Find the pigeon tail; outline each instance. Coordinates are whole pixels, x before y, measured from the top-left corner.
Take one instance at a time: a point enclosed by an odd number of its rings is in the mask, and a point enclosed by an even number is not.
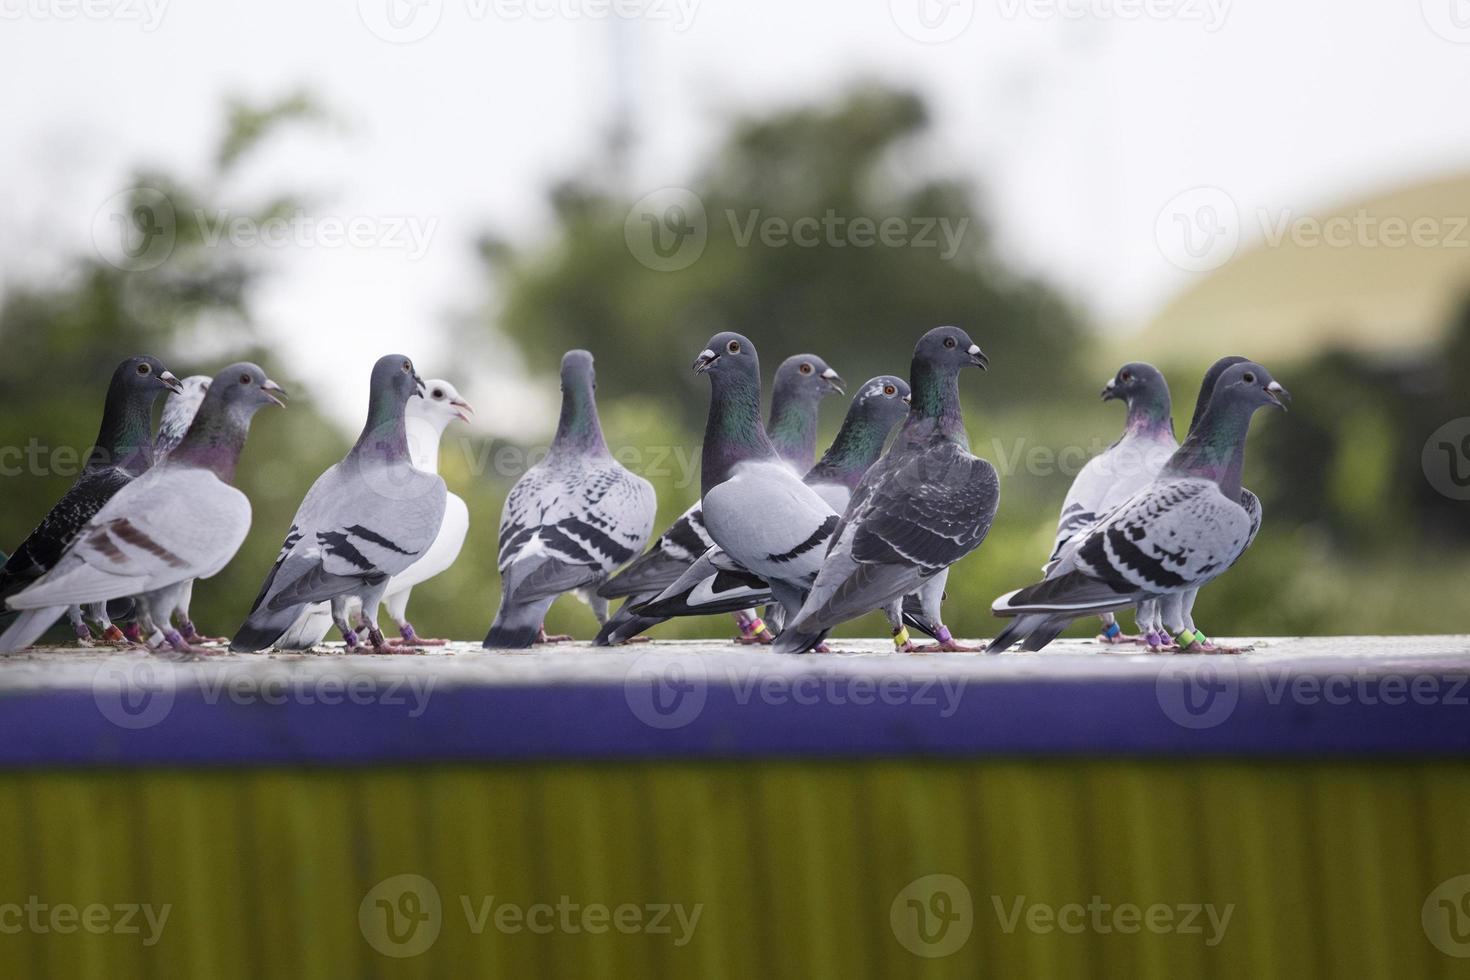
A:
[[[602,627],[593,641],[593,646],[612,646],[625,643],[653,627],[667,620],[663,617],[653,617],[637,615],[631,608],[639,597],[634,597],[622,606]]]
[[[11,654],[34,645],[67,609],[64,605],[25,610],[19,613],[14,622],[0,637],[0,654]]]
[[[513,603],[504,598],[482,645],[488,649],[525,649],[533,645],[540,631],[546,614],[556,597],[552,596],[529,602]]]
[[[274,609],[268,604],[263,604],[247,618],[246,622],[241,626],[231,641],[230,648],[233,652],[258,652],[269,648],[282,639],[295,624],[303,609],[301,605],[292,605]]]

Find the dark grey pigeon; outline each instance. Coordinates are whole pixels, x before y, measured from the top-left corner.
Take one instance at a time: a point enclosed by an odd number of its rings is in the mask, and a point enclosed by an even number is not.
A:
[[[557,431],[547,457],[523,475],[509,493],[501,516],[498,565],[502,580],[502,596],[497,614],[483,644],[487,648],[526,648],[537,642],[570,638],[545,636],[544,617],[556,598],[571,591],[590,604],[600,624],[607,620],[607,601],[596,592],[612,571],[634,557],[647,543],[657,508],[653,486],[612,459],[602,433],[595,400],[595,373],[592,355],[575,349],[564,356],[561,366],[562,404]]]
[[[300,506],[280,552],[247,619],[233,639],[231,649],[244,653],[266,649],[280,640],[304,608],[316,602],[330,602],[333,620],[351,651],[361,643],[347,616],[349,600],[360,600],[371,647],[378,654],[392,651],[378,626],[378,609],[389,579],[413,564],[434,541],[444,517],[448,489],[440,476],[415,469],[411,461],[405,423],[405,408],[410,398],[421,397],[425,386],[408,357],[395,354],[379,358],[371,374],[367,422],[348,456],[319,476]]]
[[[920,591],[927,618],[938,624],[943,587],[934,588],[934,577],[981,545],[991,525],[999,502],[999,484],[994,466],[970,453],[959,399],[958,374],[967,367],[988,368],[988,359],[963,330],[942,326],[926,333],[916,345],[911,365],[912,405],[890,452],[869,470],[858,488],[807,599],[776,645],[778,652],[802,649],[787,637],[816,634],[875,609],[887,609],[892,623],[905,596]],[[942,626],[937,627],[942,650],[963,650]]]
[[[1040,650],[1074,619],[1195,590],[1222,574],[1239,558],[1253,534],[1251,515],[1241,502],[1244,449],[1252,415],[1263,406],[1285,409],[1290,394],[1260,365],[1247,360],[1223,371],[1202,417],[1156,479],[1090,529],[1072,538],[1047,580],[997,599],[992,608],[996,615],[1017,617],[991,644],[990,652],[1000,652],[1019,642],[1028,650]]]
[[[30,645],[68,606],[134,597],[140,626],[147,636],[159,631],[180,654],[194,651],[168,623],[173,610],[166,602],[178,582],[215,575],[231,560],[248,533],[252,515],[248,498],[231,484],[254,412],[266,404],[280,404],[281,389],[255,365],[241,361],[217,375],[188,433],[168,458],[121,488],[76,536],[56,566],[36,583],[8,600],[11,607],[25,611],[0,641],[0,653]]]
[[[108,388],[98,437],[77,480],[0,568],[0,626],[9,626],[16,614],[4,611],[5,600],[33,584],[53,568],[77,534],[113,495],[152,465],[152,408],[163,391],[178,391],[181,385],[156,357],[140,356],[124,360],[114,371]],[[104,640],[121,643],[123,636],[110,622],[105,606],[89,608],[87,612],[102,628]],[[66,610],[77,638],[85,643],[92,639],[79,606]]]
[[[907,382],[888,374],[868,380],[853,398],[839,432],[824,456],[802,478],[838,515],[845,511],[853,492],[870,466],[877,460],[892,429],[908,411],[909,389]],[[668,618],[740,611],[771,600],[770,587],[762,580],[730,562],[721,550],[715,547],[695,561],[678,580],[636,611],[656,623]]]

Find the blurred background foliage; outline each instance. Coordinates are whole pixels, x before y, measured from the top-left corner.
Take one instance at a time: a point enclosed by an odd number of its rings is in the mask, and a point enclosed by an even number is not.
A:
[[[946,174],[925,154],[926,106],[909,92],[860,85],[833,102],[737,120],[688,184],[708,215],[708,242],[699,260],[675,273],[646,269],[630,252],[623,227],[635,200],[609,167],[567,176],[549,190],[553,222],[535,241],[508,241],[489,231],[475,244],[484,272],[484,303],[452,326],[465,356],[457,366],[420,363],[421,374],[452,380],[508,337],[534,376],[553,386],[561,352],[583,346],[597,355],[601,411],[609,444],[659,489],[659,531],[697,497],[698,446],[708,391],[688,366],[711,333],[733,328],[753,337],[768,373],[785,356],[805,350],[821,355],[854,387],[874,373],[906,373],[913,342],[928,327],[950,322],[966,328],[993,358],[992,371],[962,379],[972,447],[1002,471],[1002,504],[991,537],[951,575],[945,618],[960,636],[990,635],[992,597],[1036,579],[1069,481],[1083,461],[1118,437],[1123,409],[1098,401],[1098,391],[1124,359],[1153,360],[1170,376],[1181,435],[1209,357],[1198,357],[1198,337],[1178,355],[1093,331],[1085,314],[1045,282],[1012,271],[987,237],[977,190]],[[1239,566],[1202,594],[1195,618],[1212,635],[1469,631],[1470,509],[1434,490],[1420,467],[1425,440],[1441,423],[1470,414],[1470,307],[1468,300],[1433,348],[1386,356],[1343,346],[1275,364],[1268,352],[1219,350],[1263,359],[1296,395],[1290,415],[1260,415],[1248,451],[1246,481],[1264,500],[1266,529]],[[99,256],[79,256],[65,276],[48,282],[7,282],[0,313],[1,381],[0,447],[46,446],[43,465],[3,473],[0,548],[13,549],[75,476],[56,449],[84,454],[97,427],[106,380],[117,361],[138,351],[157,353],[178,374],[213,373],[231,360],[250,358],[291,389],[292,365],[258,342],[251,298],[271,267],[244,250],[206,241],[195,222],[178,221],[174,252],[154,270],[123,271]],[[207,633],[229,634],[241,620],[307,487],[356,436],[329,423],[309,397],[296,397],[288,410],[258,416],[239,477],[255,508],[253,532],[234,563],[196,591],[195,618]],[[503,497],[539,445],[507,443],[458,425],[445,435],[441,472],[471,508],[471,535],[456,567],[416,591],[410,614],[423,635],[479,639],[488,625],[496,599],[495,532]],[[166,193],[177,215],[222,208],[261,219],[296,205],[290,187],[263,200],[235,200],[230,176],[250,166],[252,149],[287,125],[320,125],[325,115],[307,96],[293,95],[269,105],[231,104],[210,177],[194,184],[155,170],[136,173],[131,183]],[[772,247],[738,240],[729,218],[822,216],[967,221],[957,254],[915,247]],[[554,607],[548,628],[589,637],[596,625],[586,608],[568,598]],[[725,636],[732,632],[727,617],[667,623],[653,636]],[[826,400],[821,445],[838,429],[846,399]],[[879,616],[848,624],[838,635],[882,635]]]

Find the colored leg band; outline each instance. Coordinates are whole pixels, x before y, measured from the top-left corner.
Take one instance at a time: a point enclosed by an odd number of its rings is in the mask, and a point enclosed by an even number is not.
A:
[[[1201,646],[1208,645],[1210,641],[1206,635],[1199,631],[1196,631],[1194,635],[1196,640]]]
[[[765,625],[762,619],[758,616],[750,619],[742,623],[740,627],[743,635],[747,637],[756,636],[765,630]]]
[[[952,635],[946,626],[941,624],[938,627],[935,634],[936,639],[942,644],[952,642]]]
[[[1187,648],[1201,638],[1196,633],[1188,629],[1184,629],[1176,638],[1177,645],[1182,648]]]
[[[901,626],[893,635],[893,640],[895,647],[901,649],[910,642],[910,636],[906,626]]]
[[[1115,621],[1107,625],[1103,632],[1104,637],[1111,640],[1115,638],[1121,634],[1121,629]]]

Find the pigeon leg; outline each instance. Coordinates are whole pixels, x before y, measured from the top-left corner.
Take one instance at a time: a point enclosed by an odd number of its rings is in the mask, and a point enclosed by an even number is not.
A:
[[[78,645],[84,647],[90,647],[94,645],[91,631],[83,619],[82,611],[80,606],[70,606],[66,614],[73,628]]]
[[[884,613],[889,623],[896,651],[902,653],[910,653],[915,652],[916,648],[910,637],[908,630],[902,619],[903,598],[901,597],[883,608]]]
[[[419,637],[413,626],[406,618],[406,609],[412,588],[399,591],[386,597],[384,603],[391,618],[399,631],[399,637],[389,639],[388,643],[393,647],[414,648],[446,646],[448,641],[443,639],[432,639]]]
[[[331,614],[334,624],[343,637],[348,652],[356,652],[360,643],[357,632],[349,622],[347,596],[338,596],[331,599]]]
[[[985,647],[964,645],[954,640],[948,628],[940,623],[936,634],[937,644],[916,648],[911,652],[918,653],[955,652],[981,652]]]
[[[774,636],[761,618],[755,614],[755,610],[745,610],[733,614],[737,626],[740,632],[734,642],[743,645],[766,645],[774,642]]]
[[[382,600],[383,591],[386,586],[386,581],[361,595],[362,618],[366,620],[369,640],[373,653],[384,654],[392,653],[393,649],[387,642],[378,624],[377,612]]]
[[[200,634],[191,618],[189,610],[192,600],[193,580],[180,584],[175,618],[180,632],[190,644],[228,644],[230,639],[222,637],[208,637]]]
[[[568,634],[559,634],[551,635],[547,634],[543,623],[539,629],[535,643],[544,644],[554,644],[574,641],[574,637]]]
[[[1104,624],[1104,629],[1096,638],[1098,642],[1109,644],[1136,643],[1140,641],[1140,637],[1124,633],[1117,623],[1115,614],[1111,613],[1100,614],[1099,618]]]

